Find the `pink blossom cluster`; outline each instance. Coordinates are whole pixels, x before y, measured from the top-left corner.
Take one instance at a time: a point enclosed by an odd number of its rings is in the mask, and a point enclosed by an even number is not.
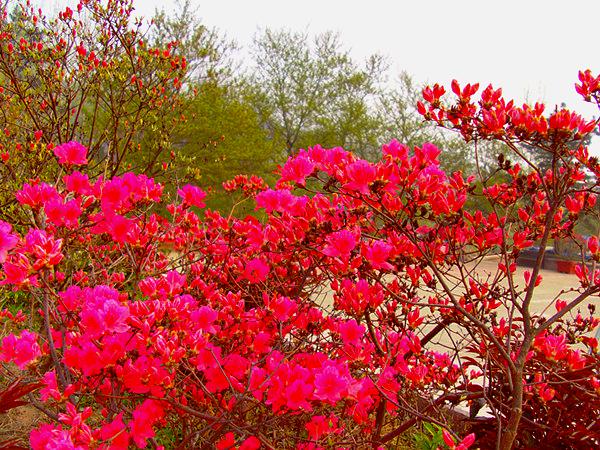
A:
[[[258,178],[238,177],[225,185],[255,199],[259,217],[234,218],[206,208],[204,190],[189,184],[177,189],[178,199],[158,215],[164,186],[145,176],[127,173],[107,179],[72,170],[55,185],[32,179],[15,194],[20,207],[36,219],[27,227],[0,221],[0,286],[25,293],[34,305],[31,321],[43,323],[43,327],[6,335],[0,345],[0,360],[41,379],[40,402],[59,413],[56,420],[36,427],[29,438],[34,449],[69,448],[145,448],[161,429],[183,423],[187,441],[216,448],[347,448],[351,441],[360,448],[390,446],[396,431],[413,427],[412,414],[434,414],[464,399],[489,398],[487,389],[497,389],[499,411],[507,404],[506,377],[525,379],[525,406],[546,404],[564,396],[555,380],[577,371],[576,383],[593,401],[598,393],[598,343],[587,335],[599,322],[593,315],[562,318],[570,306],[557,302],[558,325],[539,330],[526,357],[526,372],[514,374],[525,327],[501,316],[507,311],[522,308],[528,293],[542,279],[527,271],[523,282],[513,277],[517,255],[544,235],[562,236],[572,230],[577,214],[593,209],[595,197],[580,184],[584,167],[575,163],[563,177],[564,207],[550,214],[553,199],[545,192],[533,194],[534,188],[550,183],[556,174],[526,173],[515,165],[506,170],[501,181],[480,191],[493,206],[489,213],[464,209],[475,187],[474,178],[442,171],[438,158],[441,150],[429,143],[411,149],[393,140],[383,147],[381,160],[369,163],[340,148],[327,149],[317,146],[299,152],[280,167],[280,178],[272,189]],[[469,257],[503,251],[495,280],[466,271]],[[69,143],[54,149],[60,163],[70,167],[87,162],[83,146]],[[448,448],[467,449],[476,441],[472,432],[461,439],[444,429],[443,439]],[[549,129],[579,130],[583,126],[577,118],[560,115],[549,121]],[[600,288],[600,277],[579,267],[581,290]],[[438,328],[468,343],[442,344],[434,339]],[[441,89],[424,92],[436,115]],[[497,383],[483,387],[478,380],[484,372]],[[586,245],[597,256],[598,240],[590,239]],[[457,91],[466,99],[475,93],[470,88]]]

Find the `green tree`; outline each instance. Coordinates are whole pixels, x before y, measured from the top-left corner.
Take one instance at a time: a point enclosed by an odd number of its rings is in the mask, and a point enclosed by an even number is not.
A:
[[[171,169],[177,172],[180,183],[193,182],[213,191],[209,205],[221,209],[231,208],[231,196],[222,195],[222,183],[239,174],[257,174],[268,177],[282,158],[281,146],[270,137],[250,99],[254,97],[249,85],[239,75],[231,54],[235,48],[233,44],[215,30],[207,27],[198,19],[196,10],[192,8],[189,1],[180,2],[176,14],[170,15],[163,11],[157,13],[153,21],[155,25],[152,39],[157,47],[169,42],[176,42],[177,49],[186,59],[188,70],[184,82],[185,91],[181,108],[171,114],[175,116],[183,116],[171,133],[172,144],[175,151]]]
[[[267,29],[255,37],[252,54],[254,58],[254,70],[249,77],[256,90],[254,102],[272,139],[283,143],[286,152],[289,156],[300,148],[316,144],[327,146],[343,146],[364,156],[369,156],[378,146],[379,124],[373,106],[381,89],[387,67],[385,59],[377,55],[370,56],[363,66],[358,65],[342,47],[338,35],[332,32],[321,33],[311,40],[307,34],[282,30],[276,31]]]
[[[185,79],[193,86],[200,83],[216,81],[223,82],[230,79],[234,72],[234,63],[231,55],[236,48],[235,44],[215,29],[207,26],[199,19],[197,9],[193,7],[190,0],[177,0],[173,9],[174,13],[170,14],[163,9],[156,11],[152,21],[151,38],[155,45],[159,46],[168,43],[176,43],[179,52],[185,56],[188,67]]]
[[[224,211],[231,207],[231,195],[222,195],[222,183],[240,174],[256,174],[268,178],[277,164],[282,162],[281,154],[274,141],[269,138],[265,129],[261,127],[258,115],[246,98],[243,85],[221,85],[214,82],[202,84],[198,95],[190,99],[187,108],[189,120],[174,132],[174,146],[178,149],[179,161],[177,166],[182,168],[182,179],[192,181],[213,191],[213,201],[208,204]]]

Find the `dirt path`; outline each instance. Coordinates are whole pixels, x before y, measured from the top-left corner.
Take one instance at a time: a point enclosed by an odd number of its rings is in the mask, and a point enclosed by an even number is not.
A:
[[[578,278],[573,274],[567,274],[549,270],[542,269],[540,273],[542,280],[541,284],[535,288],[531,305],[532,311],[536,313],[542,312],[557,296],[561,291],[565,291],[578,286]],[[494,274],[497,269],[499,259],[496,257],[486,257],[477,265],[477,272],[480,274]],[[516,272],[514,277],[517,282],[524,283],[524,272],[528,270],[531,272],[531,268],[521,266],[517,266]],[[568,300],[575,298],[578,295],[574,292],[567,292],[559,296],[561,299]],[[585,304],[592,302],[600,306],[600,297],[595,296],[590,298]]]

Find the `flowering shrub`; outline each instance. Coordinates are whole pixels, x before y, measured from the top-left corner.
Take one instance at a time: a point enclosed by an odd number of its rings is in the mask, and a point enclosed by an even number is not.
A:
[[[133,6],[131,0],[102,1],[98,0],[81,0],[74,9],[67,7],[54,18],[48,18],[28,1],[4,2],[0,10],[0,103],[3,113],[0,123],[0,204],[0,219],[12,218],[19,208],[13,208],[14,191],[31,178],[57,179],[60,172],[54,157],[62,164],[78,166],[90,161],[90,176],[102,173],[111,175],[120,174],[133,165],[139,172],[157,173],[176,156],[171,151],[169,138],[175,125],[184,120],[183,102],[187,90],[182,83],[188,68],[186,60],[177,49],[177,43],[165,42],[164,47],[154,46],[148,42],[147,26],[132,16]],[[89,152],[86,158],[82,158],[83,145],[76,141],[84,142]],[[143,141],[151,141],[142,152],[139,144]]]
[[[326,149],[315,146],[288,159],[273,189],[256,177],[237,177],[224,187],[254,199],[262,217],[233,218],[203,208],[205,193],[194,185],[177,186],[178,201],[167,203],[164,217],[156,212],[163,201],[163,185],[144,175],[96,176],[87,171],[88,149],[75,141],[57,145],[53,152],[64,172],[56,183],[28,179],[14,195],[28,224],[0,221],[0,286],[25,294],[33,315],[1,314],[21,330],[2,337],[0,354],[7,373],[25,375],[44,383],[34,403],[49,419],[30,433],[33,449],[158,447],[162,445],[248,449],[267,448],[372,448],[394,446],[394,440],[422,420],[442,426],[445,446],[463,450],[474,444],[509,449],[543,441],[548,448],[599,445],[600,382],[598,344],[589,334],[599,324],[593,309],[579,311],[583,302],[600,291],[600,269],[581,264],[577,271],[579,285],[572,300],[548,298],[549,314],[535,314],[530,307],[549,238],[569,238],[581,213],[594,211],[600,166],[584,147],[570,146],[598,125],[564,109],[544,117],[542,105],[517,107],[489,86],[475,103],[478,86],[452,83],[457,102],[447,106],[442,87],[425,88],[419,109],[426,118],[460,131],[466,139],[497,139],[508,145],[517,163],[499,157],[500,183],[479,182],[492,212],[469,211],[464,204],[477,192],[477,178],[459,173],[447,174],[438,167],[439,148],[427,143],[412,149],[394,141],[384,146],[378,163],[366,162],[340,148]],[[484,402],[493,416],[470,424],[449,422],[448,408],[462,401]],[[537,265],[522,278],[516,276],[516,257],[535,242],[540,243]],[[542,173],[521,148],[522,143],[553,154],[552,170]],[[600,79],[585,71],[577,88],[587,99],[600,100]],[[491,254],[499,255],[496,273],[485,275],[475,265]],[[590,238],[592,257],[600,257]]]

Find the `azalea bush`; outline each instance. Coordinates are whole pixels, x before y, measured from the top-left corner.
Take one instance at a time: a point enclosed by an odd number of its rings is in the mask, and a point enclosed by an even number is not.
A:
[[[598,125],[564,109],[545,115],[543,105],[517,106],[490,86],[477,97],[478,86],[452,84],[452,101],[440,85],[425,89],[418,109],[425,118],[461,133],[466,140],[500,140],[514,153],[499,158],[495,182],[439,169],[440,149],[428,143],[412,148],[395,141],[383,146],[381,160],[369,163],[342,149],[313,147],[293,155],[280,169],[277,183],[270,187],[259,177],[239,176],[223,185],[238,201],[254,200],[259,217],[234,218],[205,208],[206,193],[196,185],[160,184],[143,173],[97,174],[90,165],[95,156],[85,143],[63,140],[50,148],[59,176],[49,179],[23,179],[15,195],[20,221],[0,220],[0,285],[3,293],[19,292],[28,308],[1,311],[6,331],[0,345],[4,378],[43,384],[29,401],[48,417],[29,436],[32,449],[136,448],[394,448],[407,432],[422,423],[434,424],[447,448],[525,448],[539,442],[547,448],[591,448],[599,445],[600,384],[598,342],[590,335],[600,322],[588,300],[600,292],[600,272],[595,263],[579,265],[571,298],[563,290],[547,300],[546,314],[535,314],[531,306],[548,240],[569,239],[580,216],[594,214],[600,166],[584,146],[573,146]],[[600,77],[583,71],[577,88],[586,100],[600,101]],[[535,267],[518,277],[515,262],[520,252],[536,243],[539,247]],[[451,413],[460,402],[486,406],[491,414],[474,421]],[[523,146],[552,154],[552,169],[542,172]],[[490,204],[490,213],[467,209],[467,199],[477,195]],[[491,254],[496,262],[493,274],[478,270],[477,263]],[[597,236],[586,241],[594,262],[600,258]],[[174,203],[162,198],[165,187],[177,190]]]
[[[88,147],[89,174],[118,175],[129,169],[157,175],[174,157],[170,136],[177,124],[185,120],[184,99],[187,89],[183,85],[187,70],[187,61],[175,42],[165,42],[159,46],[151,44],[147,25],[134,17],[132,0],[108,1],[82,0],[72,9],[68,6],[55,17],[49,17],[28,2],[5,2],[0,9],[0,105],[3,113],[0,119],[0,189],[1,219],[14,216],[14,193],[24,181],[32,178],[55,179],[59,174],[53,152],[53,146],[75,140]]]

